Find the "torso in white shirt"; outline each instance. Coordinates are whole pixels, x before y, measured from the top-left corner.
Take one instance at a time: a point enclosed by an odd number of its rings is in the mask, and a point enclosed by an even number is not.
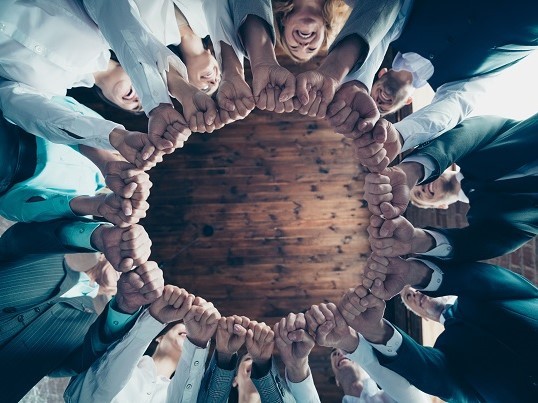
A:
[[[33,1],[17,0],[0,4],[0,76],[10,80],[23,83],[47,93],[55,95],[64,95],[67,89],[79,86],[93,86],[94,80],[92,73],[106,69],[110,57],[109,46],[100,33],[96,24],[91,20],[77,1],[59,0],[52,1],[37,0]]]
[[[131,376],[123,389],[113,398],[112,403],[161,403],[166,401],[168,387],[171,381],[168,378],[158,375],[154,361],[150,356],[143,356],[139,361],[137,365],[134,369]]]

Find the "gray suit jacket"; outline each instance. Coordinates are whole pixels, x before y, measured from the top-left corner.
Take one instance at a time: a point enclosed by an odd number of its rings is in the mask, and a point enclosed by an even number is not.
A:
[[[19,223],[7,230],[0,240],[0,361],[4,369],[0,382],[3,402],[18,402],[41,378],[50,373],[63,376],[70,376],[87,368],[115,340],[106,340],[101,331],[106,318],[106,310],[98,317],[93,308],[92,299],[88,297],[60,298],[64,293],[77,283],[79,276],[65,265],[64,254],[79,251],[61,242],[58,235],[63,225],[70,224],[69,220],[57,220],[52,222],[27,224]]]

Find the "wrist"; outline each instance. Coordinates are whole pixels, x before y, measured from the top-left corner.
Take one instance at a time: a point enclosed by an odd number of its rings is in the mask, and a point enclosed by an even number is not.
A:
[[[429,251],[435,247],[435,240],[432,236],[422,229],[415,228],[413,233],[412,248],[411,253],[417,254],[424,253]]]
[[[104,245],[103,237],[104,233],[109,225],[104,224],[99,226],[93,231],[93,232],[90,238],[90,243],[92,247],[96,250],[103,252],[105,248]]]
[[[392,337],[395,330],[382,319],[375,325],[371,327],[364,332],[362,332],[363,337],[371,343],[376,344],[386,344]]]
[[[123,128],[124,127],[118,126],[111,131],[109,135],[109,141],[112,146],[117,150],[122,141],[124,136],[129,132]]]
[[[98,215],[98,208],[100,204],[104,199],[103,195],[99,195],[95,196],[79,196],[75,197],[69,201],[69,206],[74,215],[80,216],[93,215]]]
[[[400,168],[403,170],[406,175],[408,187],[411,189],[424,177],[424,169],[423,165],[417,162],[405,162],[405,161],[400,164]]]
[[[168,108],[172,108],[173,110],[173,106],[170,104],[160,103],[159,105],[151,110],[148,115],[149,117],[153,116],[158,113]]]
[[[194,338],[187,336],[187,338],[191,343],[200,348],[206,348],[209,340],[207,339],[200,339]]]
[[[130,305],[126,300],[121,293],[117,293],[115,297],[111,303],[111,308],[117,312],[131,315],[133,314],[140,309],[140,306],[136,305],[137,306]]]
[[[432,270],[425,264],[418,260],[412,259],[407,261],[410,266],[408,282],[412,287],[422,289],[426,287],[430,283],[432,274]]]
[[[349,335],[343,338],[338,346],[341,349],[347,353],[351,353],[355,351],[357,348],[359,343],[359,339],[355,331],[351,331]]]
[[[304,381],[310,374],[308,362],[308,358],[303,358],[305,359],[294,360],[293,364],[286,365],[286,373],[288,380],[294,383],[298,383]]]

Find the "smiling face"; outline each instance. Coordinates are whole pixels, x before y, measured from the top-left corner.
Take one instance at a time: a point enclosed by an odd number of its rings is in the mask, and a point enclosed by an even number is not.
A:
[[[138,112],[142,110],[142,106],[138,95],[132,85],[131,80],[119,63],[111,61],[111,63],[108,70],[98,85],[104,97],[120,108],[129,111]]]
[[[302,61],[307,61],[319,52],[325,41],[327,35],[321,7],[316,4],[301,4],[305,2],[294,1],[294,7],[291,13],[286,16],[283,22],[284,27],[283,36],[283,42],[295,59]]]
[[[412,77],[411,73],[402,70],[397,72],[393,70],[388,70],[385,68],[378,73],[378,80],[372,86],[371,95],[375,102],[382,116],[395,112],[405,105],[412,102],[411,96],[414,90],[412,84]]]
[[[331,362],[331,367],[335,376],[336,382],[338,386],[342,386],[346,390],[351,385],[368,376],[358,365],[345,356],[344,352],[340,349],[333,349],[330,356]]]
[[[446,301],[442,298],[433,298],[425,295],[409,286],[406,286],[402,291],[400,295],[404,303],[412,312],[425,319],[430,319],[435,321],[439,321],[440,316],[446,305]]]
[[[200,90],[205,92],[208,94],[212,94],[216,91],[221,80],[221,72],[217,61],[210,51],[208,50],[199,55],[190,56],[186,62],[189,82]]]
[[[440,176],[435,180],[427,184],[414,186],[410,193],[410,198],[415,206],[423,208],[432,208],[447,209],[449,205],[458,201],[458,196],[461,186],[456,176],[457,172],[453,171],[449,168]]]

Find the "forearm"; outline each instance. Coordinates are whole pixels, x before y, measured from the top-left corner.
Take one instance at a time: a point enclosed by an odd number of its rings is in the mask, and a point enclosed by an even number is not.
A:
[[[104,200],[105,195],[98,195],[96,196],[78,196],[71,199],[69,204],[72,211],[75,215],[80,216],[95,215],[99,215],[98,210],[99,207]]]
[[[237,55],[231,46],[221,41],[222,68],[222,73],[223,79],[229,76],[239,75],[244,79],[244,71],[243,66],[240,61]]]
[[[40,223],[18,223],[8,229],[0,239],[0,255],[6,257],[45,253],[68,253],[93,252],[96,250],[91,241],[95,234],[95,231],[107,223],[92,221],[81,218],[77,220],[70,220],[64,219],[51,221]]]
[[[253,71],[259,64],[272,63],[277,63],[274,50],[274,46],[264,21],[260,18],[250,14],[246,19],[245,23],[241,27],[240,34],[247,52]]]
[[[310,369],[308,363],[308,358],[306,358],[289,363],[286,364],[286,375],[288,380],[294,383],[298,383],[304,381],[310,374]]]
[[[462,81],[445,85],[438,90],[432,102],[428,105],[399,122],[395,123],[395,127],[403,137],[404,143],[401,151],[406,151],[435,138],[455,127],[467,117],[473,110],[479,98],[485,90],[481,84],[479,79],[475,81]]]
[[[117,161],[124,161],[124,159],[119,153],[91,147],[83,145],[78,146],[79,152],[95,164],[103,175],[106,176],[106,166],[108,162]],[[117,129],[114,130],[117,131]]]
[[[109,134],[117,127],[124,127],[118,124],[104,119],[96,114],[91,116],[77,112],[59,103],[42,95],[34,89],[22,84],[4,81],[0,81],[0,108],[3,112],[5,118],[32,134],[46,139],[54,143],[73,145],[81,144],[102,149],[113,150],[108,138]],[[54,97],[59,100],[63,97]]]
[[[327,56],[322,63],[319,68],[320,71],[336,80],[337,82],[341,83],[351,70],[356,63],[360,56],[363,46],[356,36],[350,36],[341,41]],[[363,82],[366,86],[368,84]]]
[[[380,364],[372,346],[361,336],[358,348],[352,353],[346,356],[362,367],[379,386],[386,393],[396,401],[403,403],[425,403],[429,401],[427,395],[409,383],[404,377]]]

